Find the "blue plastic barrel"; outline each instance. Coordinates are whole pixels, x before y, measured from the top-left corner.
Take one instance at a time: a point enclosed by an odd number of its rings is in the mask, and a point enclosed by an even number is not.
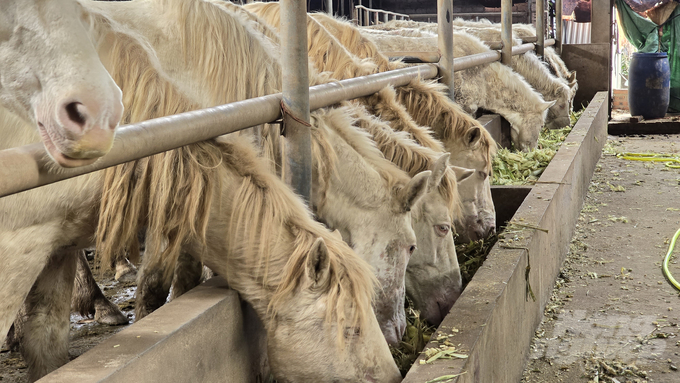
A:
[[[642,116],[646,119],[664,118],[668,108],[670,99],[670,70],[668,58],[666,53],[646,53],[634,52],[629,67],[629,90],[628,97],[631,116]]]

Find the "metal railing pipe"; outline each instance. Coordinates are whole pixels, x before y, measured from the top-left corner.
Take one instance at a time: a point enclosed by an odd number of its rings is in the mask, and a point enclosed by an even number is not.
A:
[[[110,152],[90,166],[69,169],[57,168],[49,157],[41,143],[37,143],[0,151],[0,198],[9,195],[92,172],[187,145],[207,140],[215,137],[273,121],[281,117],[280,103],[283,95],[279,93],[218,106],[150,120],[124,126],[118,130],[114,144]],[[316,86],[309,88],[311,110],[335,104],[341,101],[370,95],[389,85],[402,86],[407,84],[416,77],[430,79],[437,76],[437,68],[433,65],[421,65],[392,71],[380,73]]]
[[[536,46],[536,52],[538,56],[543,57],[544,53],[545,27],[545,17],[544,6],[545,0],[536,0],[536,8],[535,12],[536,22],[536,35],[537,39]]]
[[[438,47],[441,54],[441,58],[439,62],[440,76],[440,82],[447,86],[449,90],[448,96],[454,100],[454,74],[453,31],[452,19],[453,7],[453,0],[437,0],[437,6],[438,14],[437,18],[438,24]]]
[[[476,54],[468,56],[456,58],[454,61],[454,71],[458,71],[471,68],[480,65],[497,61],[501,60],[501,53],[497,51],[490,51],[484,53]]]
[[[556,42],[555,45],[555,49],[558,54],[561,54],[563,35],[563,22],[562,17],[563,9],[562,0],[555,0],[555,38]]]
[[[333,16],[333,0],[325,0],[327,12],[330,16]]]
[[[308,204],[311,198],[312,166],[309,95],[307,35],[307,17],[305,0],[281,0],[281,29],[282,93],[283,101],[282,105],[285,111],[283,115],[284,133],[284,155],[282,177]]]
[[[506,65],[511,65],[512,47],[512,0],[501,0],[501,40],[503,44],[503,47],[501,51],[501,62]]]
[[[518,45],[516,46],[512,46],[511,51],[512,55],[518,55],[523,54],[529,51],[534,50],[535,46],[535,45],[531,43],[527,43],[525,44]]]

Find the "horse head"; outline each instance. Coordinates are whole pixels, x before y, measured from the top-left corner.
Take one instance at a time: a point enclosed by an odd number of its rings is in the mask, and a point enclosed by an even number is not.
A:
[[[456,241],[467,242],[485,238],[495,232],[495,209],[492,198],[490,185],[491,169],[491,163],[496,144],[484,128],[473,126],[457,139],[444,140],[445,148],[451,152],[451,158],[449,162],[456,167],[451,167],[454,172],[461,173],[460,167],[474,170],[474,174],[461,181],[458,186],[458,190],[461,200],[463,212],[461,220],[455,222],[455,230],[458,235]]]
[[[114,133],[122,114],[122,94],[102,64],[92,42],[89,38],[89,15],[76,0],[25,0],[6,0],[0,7],[0,102],[23,119],[35,126],[49,155],[62,167],[74,167],[88,165],[109,151],[113,143]]]
[[[447,198],[440,187],[441,183],[446,181],[444,177],[447,171],[451,177],[454,173],[447,169],[449,154],[445,153],[432,166],[432,175],[429,181],[428,192],[419,202],[412,212],[412,225],[417,237],[418,245],[409,262],[406,274],[406,291],[414,306],[431,325],[438,325],[453,305],[462,291],[462,281],[455,246],[452,227],[455,218],[450,207],[450,198],[458,199],[458,195]],[[468,170],[464,177],[469,177],[474,171]],[[449,191],[455,193],[455,189]]]
[[[401,381],[401,376],[392,358],[375,316],[371,309],[371,298],[373,294],[373,278],[369,267],[354,254],[333,259],[326,242],[337,241],[336,249],[344,249],[347,254],[353,253],[339,238],[327,237],[327,239],[317,238],[307,256],[294,293],[277,302],[274,316],[268,327],[268,353],[270,364],[278,382],[326,382],[331,376],[333,382],[382,382],[389,383]]]

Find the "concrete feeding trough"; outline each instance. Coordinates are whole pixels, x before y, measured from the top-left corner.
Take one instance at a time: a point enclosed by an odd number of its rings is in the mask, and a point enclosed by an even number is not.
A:
[[[454,306],[426,348],[440,347],[436,339],[439,334],[454,335],[447,338],[466,359],[438,359],[431,363],[421,364],[427,359],[422,355],[407,374],[404,382],[421,383],[447,375],[457,375],[452,382],[517,382],[520,378],[534,331],[541,319],[555,279],[568,250],[570,240],[593,172],[607,138],[607,93],[602,91],[596,95],[534,187],[493,187],[494,199],[505,201],[497,206],[497,221],[501,224],[506,221],[535,226],[548,231],[525,229],[522,235],[525,239],[512,244],[513,248],[504,248],[502,242],[496,245]],[[214,278],[156,311],[40,380],[46,382],[103,382],[162,381],[166,383],[194,381],[211,382],[257,382],[268,378],[264,331],[252,308],[240,300],[237,293],[229,289],[222,279]],[[527,294],[529,284],[536,297],[536,302]],[[526,280],[528,260],[532,268]]]
[[[576,222],[595,167],[607,138],[607,92],[599,92],[593,99],[547,168],[528,194],[510,221],[541,228],[542,230],[525,229],[522,234],[523,239],[510,244],[497,243],[431,339],[426,349],[439,347],[438,336],[443,335],[457,349],[456,353],[467,355],[467,358],[439,359],[427,364],[425,355],[421,355],[406,376],[404,382],[420,383],[450,375],[452,382],[519,382],[528,355],[530,342],[539,323],[561,265],[567,253]],[[535,296],[535,302],[529,293],[529,285]],[[527,275],[528,262],[532,266]]]

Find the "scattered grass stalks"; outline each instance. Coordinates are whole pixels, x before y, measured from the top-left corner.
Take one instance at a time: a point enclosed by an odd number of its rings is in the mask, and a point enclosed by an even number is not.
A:
[[[543,129],[538,141],[537,148],[529,152],[522,152],[505,148],[499,149],[493,163],[493,185],[530,185],[535,183],[553,158],[555,154],[582,114],[583,110],[570,113],[571,126],[558,129]]]

